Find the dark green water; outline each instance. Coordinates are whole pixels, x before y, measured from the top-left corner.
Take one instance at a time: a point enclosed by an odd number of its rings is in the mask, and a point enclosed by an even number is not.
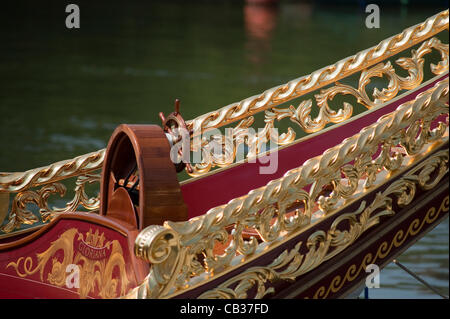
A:
[[[103,148],[115,127],[121,123],[160,123],[158,112],[172,112],[174,99],[179,97],[183,116],[188,119],[256,94],[349,56],[426,19],[444,9],[438,1],[429,5],[381,6],[381,29],[367,29],[364,25],[366,15],[356,2],[343,6],[283,1],[276,7],[254,7],[239,1],[192,1],[187,6],[184,2],[160,1],[111,3],[111,1],[74,1],[81,9],[81,29],[65,28],[65,1],[18,1],[12,8],[1,8],[0,90],[0,171],[21,171]],[[401,259],[448,295],[448,220],[406,253]],[[435,297],[394,265],[382,273],[381,288],[372,293],[370,297],[393,298],[422,298]]]

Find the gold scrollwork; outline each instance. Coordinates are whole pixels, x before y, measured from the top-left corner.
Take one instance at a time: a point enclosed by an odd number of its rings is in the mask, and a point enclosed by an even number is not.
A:
[[[152,280],[159,283],[164,282],[164,288],[159,287],[153,297],[168,297],[170,291],[181,291],[189,287],[192,278],[203,276],[215,276],[231,268],[236,256],[247,261],[257,255],[259,244],[254,236],[247,237],[243,236],[244,230],[250,229],[259,233],[259,237],[268,244],[276,243],[279,238],[297,234],[310,224],[313,212],[318,213],[316,205],[325,213],[335,211],[337,202],[362,196],[365,191],[355,187],[362,181],[366,189],[387,181],[390,173],[400,169],[405,170],[413,159],[426,157],[415,152],[408,153],[414,143],[421,145],[425,155],[432,148],[430,142],[436,147],[448,141],[448,137],[442,137],[444,130],[438,129],[439,133],[430,131],[428,126],[422,126],[422,139],[419,143],[416,137],[406,141],[411,132],[407,129],[418,121],[422,123],[448,113],[448,79],[439,82],[432,88],[418,95],[416,99],[400,105],[397,110],[382,117],[375,123],[365,128],[355,135],[346,139],[342,143],[307,161],[300,167],[289,171],[281,178],[273,180],[263,187],[253,190],[248,194],[232,200],[227,204],[210,209],[206,214],[193,218],[186,222],[166,222],[162,227],[171,231],[174,242],[170,247],[178,247],[169,253],[179,252],[175,258],[177,267],[173,268],[173,264],[164,262],[152,265],[152,277],[145,285]],[[361,218],[356,222],[356,215],[349,219],[352,229],[346,232],[317,233],[306,245],[312,249],[311,255],[322,256],[309,259],[308,264],[314,266],[313,260],[322,260],[357,237],[366,229],[378,221],[376,213],[378,208],[389,215],[391,207],[389,202],[383,202],[383,197],[379,195],[374,203],[355,213]],[[432,187],[448,169],[448,151],[442,151],[435,154],[425,161],[424,167],[415,170],[417,177],[407,176],[400,186],[395,183],[388,189],[390,193],[396,196],[398,205],[405,205],[413,199],[417,182],[422,187]],[[299,266],[292,274],[310,269],[306,265],[300,266],[300,257],[295,259]],[[217,242],[225,246],[223,254],[215,253],[214,248]],[[158,274],[165,274],[163,278],[177,278],[170,285],[162,279],[158,279]],[[150,239],[144,246],[149,247],[153,245]],[[330,245],[335,245],[333,251],[329,250]],[[310,187],[309,193],[304,189]],[[328,192],[322,192],[328,188]]]
[[[333,278],[327,290],[326,286],[321,286],[314,294],[313,299],[326,299],[331,293],[335,293],[342,289],[345,283],[353,281],[358,277],[361,272],[365,272],[367,265],[372,264],[376,264],[377,260],[383,259],[388,256],[392,249],[395,248],[401,247],[407,238],[418,234],[423,227],[427,224],[431,224],[438,218],[441,213],[448,212],[449,208],[449,196],[446,196],[443,200],[438,210],[434,207],[432,207],[427,211],[426,215],[422,221],[417,218],[413,220],[406,231],[400,230],[395,234],[390,244],[386,240],[381,244],[375,254],[369,253],[363,258],[359,268],[354,263],[348,268],[346,273],[343,277],[339,275]]]
[[[367,208],[364,200],[356,212],[342,215],[335,219],[327,232],[317,231],[309,237],[306,246],[309,252],[300,254],[301,241],[290,251],[285,251],[266,267],[253,267],[225,282],[216,288],[202,294],[197,298],[248,298],[247,292],[257,285],[256,293],[254,298],[261,298],[275,290],[266,287],[268,282],[273,282],[277,280],[293,280],[299,276],[315,268],[325,261],[335,256],[357,240],[366,230],[378,224],[381,216],[390,216],[395,214],[392,208],[392,200],[390,196],[395,195],[400,206],[409,204],[414,198],[416,183],[424,187],[421,176],[425,171],[428,179],[435,170],[437,162],[443,164],[448,163],[448,151],[442,151],[426,161],[402,178],[391,185],[382,193],[377,193],[373,202]],[[339,225],[344,224],[345,220],[349,225],[349,230],[339,230]],[[433,179],[433,185],[437,184],[444,175],[440,174]]]
[[[297,136],[295,132],[290,126],[286,133],[278,134],[275,128],[275,122],[287,118],[301,127],[305,132],[310,133],[320,131],[329,123],[340,123],[350,118],[353,112],[353,106],[347,102],[343,102],[343,107],[337,111],[330,108],[328,101],[333,99],[338,94],[354,96],[359,103],[370,109],[380,105],[396,97],[400,91],[414,89],[422,83],[424,76],[424,56],[434,49],[440,53],[442,60],[436,64],[430,63],[431,70],[436,76],[448,70],[449,62],[449,44],[444,44],[438,39],[434,37],[424,42],[417,50],[412,50],[412,58],[398,58],[395,62],[408,72],[408,76],[404,77],[397,75],[396,71],[390,62],[378,64],[361,72],[358,88],[339,83],[316,94],[315,98],[319,112],[315,119],[310,118],[313,104],[311,99],[302,101],[297,108],[291,105],[287,108],[280,108],[272,107],[265,111],[265,127],[256,134],[248,134],[249,130],[254,121],[252,116],[240,121],[229,136],[219,134],[213,135],[211,139],[193,137],[192,151],[196,152],[201,151],[202,155],[202,162],[194,165],[188,174],[192,176],[200,176],[215,167],[224,167],[233,163],[236,158],[237,151],[241,144],[246,144],[249,148],[247,158],[255,157],[267,148],[266,143],[270,140],[279,145],[286,145],[293,142]],[[381,90],[374,88],[372,101],[365,89],[373,77],[382,77],[386,76],[389,80],[388,87]],[[215,155],[217,148],[224,151],[225,156],[220,152]]]
[[[155,298],[159,296],[167,295],[169,291],[174,285],[177,278],[171,274],[178,273],[183,266],[180,262],[183,258],[180,250],[179,237],[175,232],[161,226],[153,225],[140,232],[135,242],[135,255],[145,260],[154,265],[159,265],[156,267],[152,267],[146,281],[148,285],[139,287],[132,291],[130,295],[138,294],[137,297],[142,298]]]
[[[33,265],[34,261],[34,257],[20,257],[17,261],[9,263],[6,268],[13,267],[18,276],[23,278],[31,276],[39,272],[41,282],[47,282],[52,285],[59,287],[65,287],[68,273],[66,271],[71,264],[79,266],[79,285],[76,287],[81,298],[85,298],[91,293],[98,289],[100,298],[114,298],[126,294],[130,282],[127,276],[125,261],[123,257],[123,251],[120,244],[117,240],[107,242],[103,232],[101,235],[97,229],[95,233],[90,230],[85,234],[81,233],[75,228],[71,228],[63,233],[59,238],[52,242],[47,250],[41,253],[36,254],[37,260],[37,265]],[[62,260],[58,260],[55,255],[58,251],[62,251]],[[47,274],[45,271],[49,263],[51,263],[51,269]]]
[[[397,198],[397,204],[401,206],[409,204],[413,199],[415,194],[416,184],[423,188],[420,176],[409,173],[407,175],[389,186],[385,191],[377,193],[374,200],[368,207],[364,200],[356,212],[344,214],[336,218],[328,231],[318,230],[308,238],[306,245],[308,250],[305,254],[300,253],[301,242],[297,243],[294,249],[282,253],[269,265],[265,267],[253,267],[221,284],[216,288],[202,294],[197,298],[261,298],[275,290],[266,287],[268,283],[278,280],[292,280],[310,271],[338,254],[358,239],[368,229],[378,224],[382,216],[391,216],[395,214],[392,208],[392,197]],[[415,173],[426,172],[429,179],[434,171],[436,162],[448,163],[448,151],[443,151],[430,158],[415,169]],[[248,296],[247,292],[251,290],[257,284],[257,293],[253,296]],[[434,186],[442,179],[443,175],[439,175],[433,178]],[[339,226],[348,223],[348,231]],[[229,288],[235,286],[234,290]]]
[[[23,224],[31,225],[40,221],[37,216],[27,209],[27,204],[33,204],[39,207],[43,222],[46,222],[51,216],[48,209],[47,200],[50,195],[57,193],[62,197],[65,193],[65,187],[60,183],[54,183],[45,185],[37,191],[31,190],[22,191],[16,195],[13,201],[9,215],[9,220],[7,224],[0,228],[1,231],[8,233],[18,228]]]
[[[77,210],[80,205],[89,211],[95,211],[99,209],[100,203],[99,197],[88,197],[85,191],[86,184],[100,181],[100,174],[86,174],[77,177],[74,198],[66,204],[65,208],[56,208],[58,207],[49,208],[48,203],[49,196],[53,194],[59,194],[62,198],[66,193],[66,187],[61,183],[57,182],[45,185],[37,190],[27,190],[19,192],[14,198],[8,218],[8,222],[4,226],[0,228],[4,233],[9,233],[20,227],[24,224],[29,225],[35,224],[41,220],[45,223],[49,222],[59,214]],[[33,204],[37,206],[39,210],[40,218],[26,208],[28,204]]]
[[[80,205],[85,209],[89,211],[95,211],[99,209],[100,205],[100,199],[98,194],[96,197],[89,197],[86,193],[85,188],[87,184],[90,184],[100,182],[100,174],[88,174],[84,175],[81,175],[77,177],[75,189],[75,194],[73,199],[66,204],[66,207],[62,208],[53,208],[53,213],[61,213],[73,211],[77,210]]]
[[[196,176],[203,174],[215,166],[223,167],[233,162],[236,157],[237,147],[243,143],[257,145],[249,151],[247,159],[260,153],[262,147],[268,140],[269,136],[282,145],[289,143],[296,137],[292,129],[278,136],[269,134],[273,120],[288,117],[295,122],[313,130],[322,120],[331,121],[343,121],[347,116],[349,106],[344,105],[343,111],[333,112],[327,105],[327,99],[338,93],[347,94],[355,94],[368,105],[391,98],[402,88],[410,89],[422,81],[423,55],[434,48],[440,52],[442,60],[436,65],[431,64],[431,69],[434,74],[441,74],[448,69],[448,46],[431,37],[448,28],[448,17],[449,11],[445,10],[419,24],[406,29],[402,33],[382,41],[377,45],[310,74],[268,90],[263,93],[203,115],[186,123],[191,132],[202,132],[237,121],[242,120],[234,129],[231,137],[218,136],[213,138],[225,149],[225,155],[215,156],[207,146],[207,141],[193,142],[193,147],[201,150],[204,161],[196,166],[191,175]],[[30,202],[38,202],[37,195],[29,193],[31,188],[46,185],[56,184],[45,188],[45,194],[50,194],[52,187],[57,194],[59,186],[55,186],[58,181],[72,177],[86,175],[102,168],[105,154],[105,149],[24,172],[8,173],[0,172],[0,192],[19,193],[16,197],[26,199]],[[326,90],[319,94],[318,103],[322,115],[312,121],[309,116],[312,105],[311,101],[303,101],[298,108],[291,107],[285,110],[275,108],[276,106],[337,81],[359,71],[363,71],[358,90],[345,87],[338,83],[335,89]],[[422,41],[422,46],[409,58],[400,59],[396,62],[410,73],[404,78],[396,76],[391,65],[382,63],[366,71],[366,69]],[[374,102],[370,101],[361,88],[366,86],[371,76],[380,76],[386,74],[390,80],[387,91],[374,91]],[[252,114],[267,110],[268,122],[264,131],[250,141],[246,138],[247,132],[253,122]],[[18,204],[9,215],[13,220],[8,222],[6,230],[13,229],[23,220],[32,223],[35,219]],[[89,210],[95,210],[97,206],[97,199],[87,199],[82,192],[76,191],[77,196],[65,207],[70,210],[79,202]]]
[[[449,11],[447,9],[429,18],[424,22],[406,29],[401,33],[384,40],[377,45],[314,72],[309,75],[298,78],[287,83],[268,90],[260,94],[229,105],[215,111],[213,111],[186,122],[187,128],[191,131],[200,133],[209,129],[220,127],[239,120],[278,105],[332,83],[364,69],[419,43],[448,28]],[[448,63],[443,62],[432,69],[437,73],[442,68],[448,68]]]
[[[449,60],[449,49],[448,44],[444,44],[436,38],[432,38],[422,43],[423,44],[416,50],[412,50],[412,58],[400,58],[396,60],[397,64],[407,71],[409,75],[407,77],[403,77],[396,74],[395,70],[389,61],[385,64],[381,63],[371,68],[362,71],[359,81],[359,85],[357,89],[350,86],[339,83],[322,91],[315,96],[319,112],[316,119],[312,119],[310,115],[312,107],[312,100],[302,101],[298,108],[291,106],[285,109],[275,108],[266,111],[265,123],[269,127],[274,127],[274,120],[280,120],[288,116],[291,121],[299,125],[305,132],[310,133],[316,132],[324,128],[327,123],[339,123],[351,117],[353,108],[351,104],[344,102],[344,107],[336,112],[329,107],[328,100],[332,100],[337,94],[351,95],[355,97],[359,103],[370,109],[390,100],[397,96],[398,92],[405,89],[407,90],[414,89],[422,83],[424,75],[424,56],[432,51],[432,47],[440,52],[442,60],[436,65],[430,64],[431,71],[436,75],[441,74],[448,70]],[[385,76],[389,79],[388,87],[381,90],[375,88],[373,92],[373,102],[366,93],[366,87],[371,81],[371,77],[382,77]],[[288,135],[290,136],[289,140],[283,139],[281,144],[285,144],[294,140],[296,134],[290,129]]]

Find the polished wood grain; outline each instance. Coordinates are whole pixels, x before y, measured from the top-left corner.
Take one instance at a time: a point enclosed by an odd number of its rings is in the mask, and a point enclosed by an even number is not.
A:
[[[182,196],[174,165],[170,158],[170,145],[163,130],[159,126],[153,125],[133,125],[121,124],[113,133],[107,147],[101,185],[101,202],[100,213],[105,216],[113,216],[118,219],[133,223],[133,214],[136,215],[136,225],[139,230],[151,225],[160,224],[167,220],[178,221],[187,220],[187,209]],[[124,192],[116,193],[117,187],[123,187],[118,184],[113,185],[114,181],[125,179],[136,166],[139,179],[137,190],[140,198],[134,200],[134,212],[129,208],[115,209],[112,205],[115,196],[121,196],[120,202],[125,196]]]

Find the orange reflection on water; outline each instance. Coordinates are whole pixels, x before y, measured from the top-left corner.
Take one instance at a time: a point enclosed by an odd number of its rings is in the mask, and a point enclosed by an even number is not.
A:
[[[269,3],[260,3],[253,0],[246,3],[244,7],[244,18],[246,31],[248,40],[247,45],[248,57],[250,61],[256,64],[261,64],[264,60],[264,56],[265,52],[269,51],[271,47],[270,45],[270,41],[277,22],[278,6],[270,0]]]

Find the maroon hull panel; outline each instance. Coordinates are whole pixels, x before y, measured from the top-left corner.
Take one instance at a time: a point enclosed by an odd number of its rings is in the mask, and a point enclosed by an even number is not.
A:
[[[133,248],[136,232],[128,230],[124,227],[115,229],[100,224],[104,218],[99,216],[82,218],[87,215],[75,218],[76,213],[62,215],[33,238],[25,238],[14,243],[0,244],[0,298],[114,298],[125,294],[140,283],[145,275],[145,270],[148,266],[134,257]]]

